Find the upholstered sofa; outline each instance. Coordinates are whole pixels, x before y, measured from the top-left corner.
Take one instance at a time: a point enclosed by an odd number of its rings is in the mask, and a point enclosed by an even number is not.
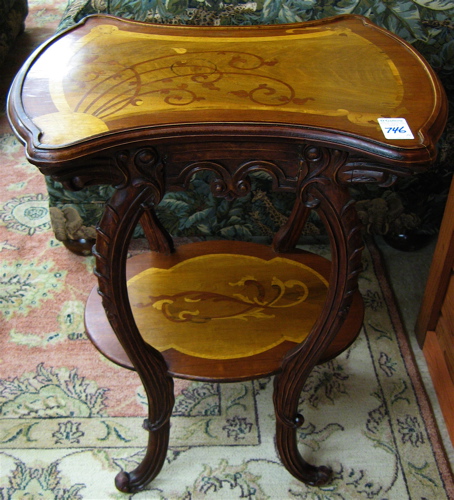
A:
[[[24,29],[24,25],[25,19],[28,13],[28,5],[27,0],[0,0],[0,65],[2,64],[9,50],[16,38]]]
[[[318,19],[340,14],[353,13],[363,15],[405,39],[421,52],[440,76],[452,100],[454,65],[454,6],[451,0],[342,0],[327,0],[322,2],[313,0],[259,0],[255,2],[240,0],[153,0],[149,1],[131,0],[91,0],[87,1],[71,0],[58,28],[62,31],[90,14],[104,13],[147,22],[200,25],[240,25],[286,23]],[[167,193],[157,210],[161,220],[173,236],[186,236],[201,235],[210,237],[242,239],[269,238],[286,219],[293,203],[292,195],[271,192],[269,180],[260,174],[254,178],[251,195],[231,202],[221,201],[211,197],[208,177],[204,174],[194,180],[189,192]],[[353,194],[358,200],[358,211],[366,226],[371,232],[400,234],[414,230],[422,231],[429,222],[430,230],[436,230],[443,206],[443,192],[448,188],[454,154],[454,126],[451,112],[450,123],[441,141],[439,158],[432,172],[401,183],[392,191],[356,190]],[[94,227],[111,192],[108,186],[95,187],[76,193],[65,191],[61,185],[51,179],[47,179],[53,227],[57,237],[69,246],[78,240],[94,238]],[[319,234],[320,223],[315,216],[306,227],[309,234]],[[438,202],[431,209],[427,210],[429,200]]]

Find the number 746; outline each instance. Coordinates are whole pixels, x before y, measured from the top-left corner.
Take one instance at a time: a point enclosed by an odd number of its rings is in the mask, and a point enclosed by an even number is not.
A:
[[[404,126],[399,126],[401,127],[387,127],[386,129],[387,133],[406,133],[406,130]]]

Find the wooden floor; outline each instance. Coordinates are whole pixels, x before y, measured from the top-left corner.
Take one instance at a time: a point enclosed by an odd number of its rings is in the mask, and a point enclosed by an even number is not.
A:
[[[425,342],[423,350],[441,409],[451,441],[454,447],[454,383],[447,365],[444,361],[445,359],[442,348],[439,343],[435,332],[428,332]]]

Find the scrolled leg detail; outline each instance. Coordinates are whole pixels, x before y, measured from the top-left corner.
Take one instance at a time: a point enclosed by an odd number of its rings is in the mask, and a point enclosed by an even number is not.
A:
[[[95,273],[98,277],[99,289],[107,316],[114,331],[141,379],[147,395],[148,405],[148,417],[145,423],[145,429],[149,432],[147,449],[142,462],[131,472],[122,471],[116,476],[115,484],[120,491],[130,493],[142,490],[160,471],[165,461],[169,442],[170,422],[174,401],[173,382],[162,354],[144,341],[136,325],[129,301],[126,280],[126,261],[129,243],[134,229],[140,217],[146,214],[145,220],[149,222],[147,229],[149,240],[156,243],[156,249],[171,252],[171,241],[156,222],[149,202],[157,197],[154,188],[146,185],[139,186],[128,186],[116,192],[106,207],[104,215],[99,225],[95,254],[97,260]]]
[[[293,418],[286,418],[283,414],[276,412],[277,421],[276,424],[276,443],[281,460],[289,472],[295,477],[306,484],[313,486],[321,486],[328,483],[332,476],[332,472],[331,468],[324,466],[317,467],[306,462],[300,453],[297,447],[297,430],[304,424],[305,418],[299,413],[295,413]]]
[[[297,431],[295,427],[289,427],[278,421],[276,428],[276,440],[280,457],[285,467],[293,476],[307,485],[320,487],[330,482],[332,478],[332,468],[325,466],[315,466],[306,462],[300,453],[297,447]]]
[[[308,485],[313,486],[321,486],[328,483],[331,480],[332,472],[331,468],[324,466],[315,466],[306,462],[300,453],[297,446],[298,438],[297,431],[304,423],[305,419],[297,410],[299,391],[297,397],[285,399],[286,407],[283,411],[279,406],[282,399],[276,397],[279,391],[281,390],[279,376],[276,376],[275,381],[275,400],[274,398],[276,413],[276,445],[282,462],[287,469],[294,477]],[[286,415],[294,415],[291,417]]]
[[[308,376],[338,333],[348,313],[354,294],[357,290],[357,278],[361,268],[361,251],[363,246],[361,237],[359,220],[347,189],[336,182],[336,173],[339,167],[343,165],[348,157],[343,153],[311,148],[307,151],[305,162],[307,175],[301,180],[298,203],[316,208],[328,232],[332,255],[332,269],[327,297],[321,314],[307,339],[283,359],[280,375],[276,376],[273,397],[276,416],[276,443],[282,462],[291,474],[301,481],[312,486],[321,486],[329,482],[332,476],[332,470],[326,466],[317,467],[306,462],[302,457],[297,446],[297,430],[305,420],[298,412],[298,403],[300,395]]]
[[[150,431],[146,453],[144,458],[137,468],[130,472],[122,471],[118,473],[115,479],[115,485],[118,490],[125,493],[133,493],[141,490],[158,475],[165,461],[168,447],[170,430],[170,424],[168,420],[164,425],[160,426],[157,430]]]

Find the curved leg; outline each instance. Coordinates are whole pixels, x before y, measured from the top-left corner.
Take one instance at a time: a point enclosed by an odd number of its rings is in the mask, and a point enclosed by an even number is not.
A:
[[[140,219],[141,224],[148,242],[151,251],[156,251],[162,253],[169,254],[174,252],[174,246],[172,238],[157,217],[153,207],[145,206],[144,212]]]
[[[296,427],[278,423],[276,427],[276,441],[282,463],[292,475],[301,481],[311,486],[321,486],[329,482],[332,475],[332,471],[329,467],[323,466],[316,467],[306,462],[298,450],[296,432],[297,427],[305,421],[301,415],[297,415],[294,423]]]
[[[357,277],[361,269],[361,259],[362,243],[359,223],[353,203],[346,188],[336,182],[336,173],[339,167],[345,163],[347,157],[345,153],[314,148],[309,148],[306,154],[306,161],[310,174],[301,183],[299,194],[306,206],[315,207],[324,223],[329,235],[332,254],[332,266],[328,294],[322,313],[305,342],[287,354],[282,364],[282,372],[275,378],[274,403],[276,415],[276,436],[277,446],[283,463],[292,475],[307,484],[319,486],[330,480],[331,472],[329,468],[312,466],[303,459],[297,448],[297,429],[304,423],[304,418],[298,414],[298,404],[300,393],[309,374],[327,347],[336,336],[347,314],[352,301],[352,297],[357,288]]]
[[[294,250],[295,247],[303,230],[309,216],[311,208],[305,205],[299,196],[295,201],[295,202],[292,212],[287,222],[279,229],[274,238],[272,244],[274,251],[283,253]]]
[[[98,230],[96,248],[94,252],[96,259],[96,272],[99,282],[99,292],[103,298],[103,304],[112,327],[142,381],[147,394],[149,409],[145,425],[149,433],[147,451],[142,463],[131,473],[121,472],[117,475],[116,485],[119,490],[125,492],[133,492],[141,489],[158,474],[164,463],[168,446],[170,425],[169,421],[174,403],[173,382],[167,371],[167,366],[161,354],[151,346],[144,342],[134,320],[129,301],[126,282],[126,260],[129,243],[134,229],[139,219],[148,208],[148,203],[156,194],[156,188],[150,184],[137,186],[131,185],[117,191],[108,204]],[[154,240],[164,242],[160,247],[169,248],[166,235],[156,234]],[[159,233],[159,226],[151,223],[147,230]]]
[[[115,485],[119,491],[126,493],[131,493],[140,490],[155,478],[160,471],[164,463],[167,452],[169,439],[170,424],[168,419],[160,429],[154,430],[148,429],[147,424],[148,420],[144,420],[144,428],[150,431],[146,453],[143,460],[136,469],[130,472],[122,471],[115,476]]]

